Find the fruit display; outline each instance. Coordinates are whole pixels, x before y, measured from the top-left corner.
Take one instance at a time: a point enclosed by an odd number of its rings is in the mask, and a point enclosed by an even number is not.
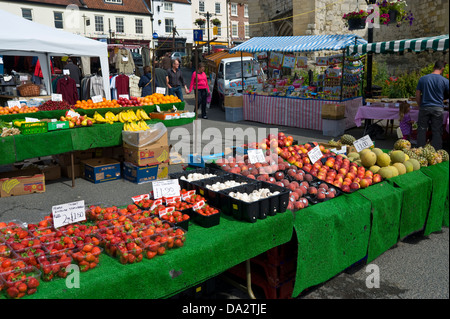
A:
[[[24,105],[20,107],[16,106],[12,107],[1,107],[0,105],[0,116],[3,115],[18,114],[22,114],[34,113],[39,111],[39,108],[34,106],[30,106]]]
[[[375,174],[379,174],[383,178],[387,179],[418,170],[422,167],[438,164],[445,160],[448,160],[448,153],[444,150],[440,150],[436,151],[429,143],[425,147],[415,148],[411,148],[411,144],[408,140],[400,139],[394,143],[392,150],[387,153],[383,152],[380,148],[367,149],[355,154],[349,154],[349,158],[361,164],[361,165]]]
[[[85,115],[75,116],[67,115],[65,116],[61,116],[59,120],[62,121],[69,121],[69,127],[72,128],[86,126],[91,126],[94,124],[95,120]]]
[[[72,256],[68,253],[60,253],[62,254],[50,255],[45,255],[38,258],[39,266],[41,273],[41,279],[44,281],[50,281],[61,278],[66,278],[69,273],[66,269],[72,262]]]
[[[18,299],[23,297],[27,295],[31,295],[37,292],[37,288],[39,287],[40,283],[39,278],[41,273],[34,267],[30,266],[22,269],[9,272],[2,274],[2,279],[4,283],[3,288],[8,298]]]
[[[138,98],[139,97],[132,97],[128,98],[120,97],[117,99],[117,103],[122,107],[129,107],[140,106],[144,105],[143,102],[143,100]]]
[[[39,105],[38,108],[39,111],[45,111],[64,110],[68,110],[72,108],[72,105],[71,105],[64,101],[55,101],[49,100]]]
[[[11,123],[5,122],[1,120],[0,121],[0,131],[1,137],[11,136],[21,134],[21,132],[19,128],[13,127]]]

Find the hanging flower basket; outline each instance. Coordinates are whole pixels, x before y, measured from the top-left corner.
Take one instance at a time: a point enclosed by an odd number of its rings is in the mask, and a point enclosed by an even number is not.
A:
[[[365,29],[366,25],[365,24],[365,18],[356,18],[354,19],[349,19],[348,22],[348,30],[358,30]]]
[[[365,29],[366,25],[366,19],[368,15],[369,14],[365,11],[361,10],[359,11],[351,12],[343,15],[342,19],[343,18],[345,23],[349,30],[356,30]]]
[[[206,20],[204,19],[199,18],[195,20],[195,24],[199,26],[203,26],[205,24]]]
[[[408,22],[411,26],[414,20],[413,12],[406,10],[407,5],[406,0],[380,0],[375,3],[379,7],[380,17],[380,23],[385,25],[394,24],[400,26],[404,22]]]
[[[215,18],[211,20],[211,23],[216,26],[217,26],[221,25],[221,21],[217,18]]]
[[[394,10],[390,10],[388,11],[389,17],[389,21],[388,23],[390,24],[397,23],[397,21],[398,11]]]

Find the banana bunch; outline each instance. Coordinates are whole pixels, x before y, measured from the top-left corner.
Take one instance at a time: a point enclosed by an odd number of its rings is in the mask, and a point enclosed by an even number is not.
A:
[[[128,111],[123,111],[118,114],[118,117],[119,121],[123,123],[137,121],[138,119],[136,115],[133,110],[126,110]]]
[[[150,120],[150,118],[146,112],[142,109],[138,109],[137,111],[136,109],[136,115],[139,121],[140,120]]]
[[[109,121],[106,119],[100,114],[96,111],[94,114],[93,119],[95,124],[96,123],[106,123]]]
[[[3,191],[5,191],[8,195],[12,189],[17,185],[21,183],[16,179],[10,179],[2,183],[2,187]]]
[[[126,122],[125,121],[123,130],[126,131],[144,131],[150,129],[150,128],[144,120],[141,120],[137,121]]]
[[[110,111],[106,112],[108,113],[105,113],[105,118],[108,123],[111,124],[115,122],[119,121],[118,116],[119,115],[116,115]]]

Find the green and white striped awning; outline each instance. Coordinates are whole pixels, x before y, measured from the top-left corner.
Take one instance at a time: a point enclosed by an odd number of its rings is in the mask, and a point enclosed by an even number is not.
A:
[[[349,46],[347,50],[348,54],[383,53],[396,53],[406,51],[419,52],[427,50],[444,51],[449,49],[449,34],[439,36],[418,38],[412,39],[398,40],[383,42],[369,43],[365,44],[353,45]]]

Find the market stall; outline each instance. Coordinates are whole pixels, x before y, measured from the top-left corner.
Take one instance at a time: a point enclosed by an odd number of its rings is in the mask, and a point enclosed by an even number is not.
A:
[[[349,46],[347,50],[347,54],[394,54],[406,52],[412,52],[419,53],[424,51],[443,52],[448,52],[449,46],[449,34],[437,36],[397,40],[372,43],[353,45]],[[399,104],[396,100],[382,98],[376,99],[367,99],[365,104],[361,104],[354,119],[357,126],[361,126],[361,120],[365,119],[369,120],[376,119],[380,120],[384,119],[389,120],[393,120],[398,119],[398,112]],[[417,122],[418,114],[417,103],[413,100],[406,101],[411,104],[411,117]],[[444,125],[448,133],[448,112],[446,112],[444,118]]]
[[[346,55],[345,49],[350,45],[355,43],[360,44],[367,43],[361,37],[354,35],[326,35],[323,36],[267,37],[255,37],[231,49],[229,53],[240,52],[252,52],[261,62],[271,77],[265,84],[263,91],[255,91],[250,87],[246,87],[243,107],[244,119],[263,123],[306,128],[316,130],[322,130],[322,104],[339,104],[346,110],[340,119],[346,130],[354,126],[353,120],[358,104],[362,104],[361,91],[361,81],[363,74],[364,56],[358,55]],[[309,76],[299,77],[296,72],[293,76],[282,76],[283,69],[298,70],[306,70],[309,64],[307,57],[295,55],[301,53],[309,53],[318,51],[331,51],[335,54],[319,57],[310,66],[320,70],[317,79],[312,79],[312,69]],[[342,54],[335,53],[344,50]]]
[[[0,37],[0,56],[34,56],[38,57],[42,72],[42,75],[47,95],[55,93],[52,87],[52,79],[50,58],[54,56],[98,57],[100,61],[100,66],[102,75],[100,79],[105,90],[105,98],[111,99],[110,88],[107,44],[99,41],[89,39],[78,35],[53,28],[33,22],[16,15],[0,10],[0,28],[3,30],[10,30],[10,32],[3,32]],[[19,76],[15,83],[20,86],[21,85],[30,83],[29,79],[20,79]]]

